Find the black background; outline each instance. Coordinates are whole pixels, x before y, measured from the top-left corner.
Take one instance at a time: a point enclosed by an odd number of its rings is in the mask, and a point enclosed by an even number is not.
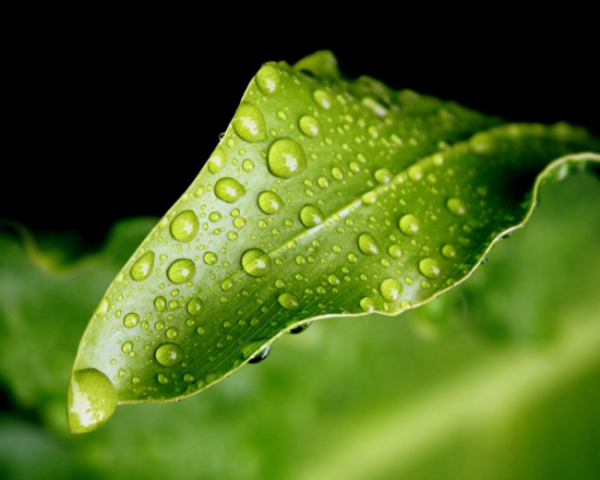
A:
[[[598,91],[598,43],[596,31],[577,26],[568,30],[554,26],[532,29],[515,21],[493,28],[484,21],[477,25],[455,23],[422,29],[416,19],[406,18],[392,31],[381,17],[380,24],[369,30],[354,26],[342,35],[320,35],[317,24],[301,35],[295,29],[233,30],[220,23],[217,33],[197,33],[176,25],[118,29],[109,24],[93,28],[25,29],[9,42],[5,62],[4,115],[6,121],[0,201],[0,217],[18,221],[35,231],[79,231],[87,242],[99,244],[114,221],[128,216],[163,215],[197,174],[229,122],[246,87],[263,62],[285,60],[290,64],[319,49],[330,49],[337,55],[341,70],[352,78],[366,73],[396,88],[406,88],[456,101],[470,107],[514,121],[551,123],[561,120],[584,126],[600,136],[600,95]],[[214,19],[203,19],[204,27]]]

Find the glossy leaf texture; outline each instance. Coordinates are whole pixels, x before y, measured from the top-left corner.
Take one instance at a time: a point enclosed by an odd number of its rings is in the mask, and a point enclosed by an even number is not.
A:
[[[95,429],[109,418],[117,403],[175,400],[207,388],[257,356],[280,335],[316,318],[377,312],[393,315],[425,303],[465,279],[476,268],[495,241],[526,222],[536,203],[539,183],[558,181],[600,159],[597,154],[584,152],[600,151],[600,143],[583,129],[561,124],[551,126],[517,124],[503,125],[502,120],[408,90],[394,91],[369,76],[350,81],[339,73],[333,55],[322,51],[291,67],[284,63],[266,63],[251,82],[229,128],[197,178],[147,237],[106,292],[83,337],[70,382],[68,411],[71,430],[78,433]]]

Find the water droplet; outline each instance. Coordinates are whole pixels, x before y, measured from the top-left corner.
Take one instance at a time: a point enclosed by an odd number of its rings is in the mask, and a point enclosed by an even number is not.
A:
[[[372,298],[368,297],[364,297],[364,298],[360,300],[360,305],[364,312],[374,312],[375,308],[375,302]]]
[[[308,323],[304,323],[289,330],[290,335],[291,334],[299,334],[307,330],[311,324],[311,322],[306,322]]]
[[[209,171],[213,174],[219,172],[223,168],[227,161],[225,153],[221,147],[217,147],[210,157],[207,163]]]
[[[442,248],[442,252],[443,256],[449,259],[456,257],[457,252],[455,247],[451,244],[447,244]]]
[[[213,252],[206,252],[203,257],[204,262],[208,265],[212,265],[216,264],[218,260],[218,256]]]
[[[374,192],[368,192],[361,196],[363,204],[367,205],[371,205],[377,202],[377,194]]]
[[[349,254],[347,258],[350,263],[357,263],[358,261],[358,257],[354,254]]]
[[[256,364],[261,362],[266,359],[269,354],[271,348],[271,344],[268,344],[262,349],[253,356],[253,357],[247,362],[251,364]]]
[[[198,299],[197,297],[190,300],[187,305],[187,310],[191,316],[196,316],[200,314],[203,307],[203,302],[199,297]]]
[[[333,178],[339,181],[343,180],[344,175],[342,170],[338,167],[333,167],[331,171]]]
[[[297,265],[301,266],[305,265],[307,261],[306,257],[302,255],[298,255],[296,258],[296,261]]]
[[[172,343],[166,343],[157,348],[155,353],[155,357],[158,362],[159,363],[164,366],[172,366],[178,363],[182,360],[183,356],[183,351],[179,345]]]
[[[299,301],[296,295],[287,292],[279,295],[278,297],[278,301],[282,307],[288,310],[294,310],[299,308]]]
[[[307,165],[307,159],[304,151],[300,144],[293,140],[285,139],[278,140],[271,145],[268,154],[268,166],[271,173],[276,176],[282,178],[287,179],[301,172]]]
[[[260,277],[267,274],[271,266],[271,258],[263,251],[259,249],[250,249],[243,254],[241,260],[241,264],[245,272],[254,277]]]
[[[263,115],[258,108],[251,104],[244,102],[241,103],[236,112],[233,121],[233,127],[239,137],[248,142],[259,142],[263,141],[267,138],[266,125]]]
[[[169,328],[166,332],[166,334],[167,338],[171,339],[171,340],[177,337],[179,333],[179,331],[175,328]]]
[[[473,152],[478,154],[485,155],[493,153],[494,149],[494,142],[492,137],[490,134],[481,132],[474,135],[468,142],[470,147]]]
[[[237,181],[232,178],[226,177],[218,180],[215,185],[214,190],[216,197],[228,203],[233,203],[240,199],[246,192],[245,188]]]
[[[129,341],[123,344],[121,349],[123,353],[130,353],[133,349],[133,343]]]
[[[254,162],[248,159],[247,159],[243,162],[242,166],[245,172],[251,172],[255,167],[255,166]]]
[[[166,310],[167,304],[166,299],[162,296],[156,297],[154,304],[157,309],[158,310],[162,312]]]
[[[396,259],[401,257],[402,251],[400,245],[394,244],[388,248],[388,252],[391,257]]]
[[[423,275],[429,278],[434,278],[438,277],[441,272],[441,268],[439,263],[436,259],[430,258],[426,258],[421,260],[419,264],[419,269]]]
[[[321,178],[320,176],[317,182],[320,188],[325,189],[329,187],[329,181],[327,178],[327,177],[322,176]]]
[[[398,279],[390,278],[383,281],[380,286],[380,291],[382,296],[385,300],[389,302],[397,300],[400,296],[403,290],[403,286]]]
[[[169,378],[163,373],[161,373],[157,375],[157,378],[158,382],[164,385],[165,385],[169,383]]]
[[[302,116],[299,121],[299,126],[302,133],[310,138],[314,138],[320,135],[321,131],[321,127],[319,121],[315,118],[311,116]]]
[[[233,222],[235,227],[239,229],[243,228],[246,224],[246,219],[242,217],[238,217]]]
[[[390,171],[384,168],[380,169],[379,169],[375,172],[374,176],[377,181],[382,184],[386,184],[392,179],[392,175]]]
[[[70,379],[68,391],[68,403],[67,410],[69,427],[72,433],[86,433],[94,430],[106,422],[113,414],[117,404],[117,396],[115,388],[106,375],[95,369],[91,368],[74,372]]]
[[[168,268],[167,275],[171,282],[178,284],[184,283],[190,280],[195,275],[196,271],[196,265],[192,260],[188,259],[179,259],[172,263],[170,267]]]
[[[322,90],[317,90],[313,93],[313,97],[316,103],[321,107],[325,109],[330,109],[332,104],[332,100],[330,95],[326,92]]]
[[[359,236],[358,241],[359,248],[362,253],[366,255],[377,255],[379,252],[379,247],[375,239],[370,233],[364,233]]]
[[[409,178],[415,182],[421,181],[420,180],[422,179],[423,175],[422,167],[419,165],[414,165],[408,168],[408,174]]]
[[[262,93],[268,96],[274,94],[278,90],[280,83],[280,74],[277,68],[271,65],[266,65],[261,68],[257,74],[255,79],[258,86]]]
[[[261,210],[265,213],[269,215],[275,214],[283,208],[284,204],[282,199],[277,194],[272,192],[267,191],[261,193],[258,197],[258,204]]]
[[[154,263],[155,259],[155,255],[153,251],[148,251],[139,259],[135,262],[130,271],[130,274],[134,281],[139,281],[143,280],[149,276],[152,270]]]
[[[447,206],[450,211],[454,214],[458,216],[462,216],[466,215],[466,206],[464,202],[460,199],[458,198],[450,198],[447,202]]]
[[[138,324],[140,320],[139,314],[131,312],[133,313],[128,313],[124,318],[123,322],[124,326],[128,328],[132,328],[138,325]]]
[[[323,223],[325,217],[319,208],[312,205],[307,205],[302,208],[300,215],[300,219],[303,225],[308,228],[312,228]]]
[[[195,381],[195,377],[191,374],[185,374],[183,378],[185,382],[190,383],[194,382]]]
[[[186,210],[175,217],[175,219],[171,222],[170,231],[174,239],[180,242],[188,242],[194,239],[198,232],[199,228],[199,222],[198,218],[194,212],[190,210]]]
[[[402,217],[399,222],[399,227],[402,232],[403,233],[408,236],[413,236],[417,234],[421,226],[419,219],[415,215],[409,214]]]
[[[220,213],[215,211],[216,212],[211,212],[209,216],[209,220],[213,223],[215,223],[219,221],[222,217]]]

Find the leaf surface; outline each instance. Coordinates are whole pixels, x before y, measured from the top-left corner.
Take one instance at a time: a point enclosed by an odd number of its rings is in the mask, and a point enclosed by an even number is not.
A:
[[[600,151],[600,144],[582,129],[560,124],[550,127],[539,125],[503,125],[500,119],[406,90],[395,91],[366,76],[352,81],[339,74],[334,57],[322,51],[291,67],[283,63],[266,63],[251,82],[230,126],[200,174],[139,247],[105,294],[82,339],[70,386],[69,420],[73,432],[90,431],[107,420],[118,403],[181,399],[213,384],[260,354],[276,337],[307,322],[323,317],[378,312],[392,315],[423,304],[468,277],[497,239],[525,223],[535,206],[539,184],[557,181],[600,160],[598,154],[575,152]]]

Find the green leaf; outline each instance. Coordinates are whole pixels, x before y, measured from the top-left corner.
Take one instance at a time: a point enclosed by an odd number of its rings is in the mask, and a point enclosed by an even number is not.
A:
[[[70,387],[69,422],[73,432],[87,432],[107,420],[114,406],[99,402],[103,391],[119,403],[182,399],[215,383],[262,353],[274,339],[306,322],[325,317],[379,312],[393,315],[425,303],[467,278],[498,239],[525,223],[536,205],[539,185],[558,181],[600,159],[599,154],[575,152],[600,151],[600,144],[584,130],[566,125],[502,125],[501,120],[410,91],[395,91],[366,76],[352,81],[340,76],[333,55],[322,51],[291,67],[283,63],[266,63],[250,84],[227,131],[197,178],[147,237],[106,292],[81,341]],[[98,412],[88,406],[96,401]]]

